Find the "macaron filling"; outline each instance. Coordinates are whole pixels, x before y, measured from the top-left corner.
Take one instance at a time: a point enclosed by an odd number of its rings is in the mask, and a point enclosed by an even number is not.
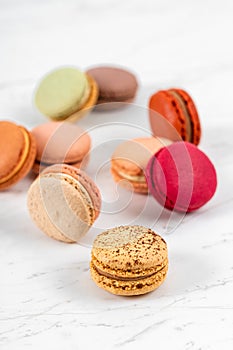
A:
[[[164,261],[157,265],[146,269],[139,269],[141,268],[133,269],[135,268],[121,269],[112,268],[108,265],[105,265],[102,263],[92,254],[92,263],[95,268],[99,273],[100,274],[108,277],[111,278],[122,280],[135,280],[152,276],[164,269],[168,264],[168,260],[166,257]]]
[[[75,111],[70,115],[69,116],[69,120],[76,120],[77,118],[77,114],[80,114],[83,110],[83,112],[93,109],[96,104],[98,98],[98,94],[99,92],[97,84],[91,76],[87,75],[87,78],[89,86],[89,94],[86,100],[81,107],[80,105],[79,108],[79,109]]]
[[[117,170],[119,171],[117,171],[118,175],[119,175],[124,179],[134,182],[138,182],[145,183],[146,181],[145,176],[143,175],[130,175],[122,171]]]
[[[22,127],[19,126],[24,138],[24,147],[21,152],[21,157],[19,160],[19,161],[14,169],[12,169],[12,171],[2,178],[0,178],[0,184],[7,182],[9,180],[15,176],[21,169],[25,163],[26,159],[27,160],[30,149],[30,137],[27,131],[27,130]]]
[[[191,116],[184,100],[180,94],[176,91],[173,90],[169,90],[169,92],[176,100],[179,104],[179,105],[182,110],[185,117],[186,123],[186,130],[188,137],[188,141],[192,142],[193,136],[192,125],[191,120]]]
[[[94,265],[93,261],[92,259],[92,264],[94,269],[98,272],[98,274],[115,280],[124,281],[136,281],[146,279],[150,277],[154,276],[166,268],[167,265],[163,266],[162,268],[155,272],[150,274],[134,277],[124,277],[122,276],[120,277],[116,275],[113,275],[109,273],[105,272],[98,268]]]

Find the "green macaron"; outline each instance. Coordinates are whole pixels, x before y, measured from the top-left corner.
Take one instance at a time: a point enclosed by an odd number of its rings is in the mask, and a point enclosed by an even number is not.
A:
[[[81,109],[88,99],[90,94],[90,86],[87,75],[83,72],[73,67],[63,67],[55,70],[46,75],[41,81],[35,93],[35,105],[41,113],[53,120],[62,120]]]

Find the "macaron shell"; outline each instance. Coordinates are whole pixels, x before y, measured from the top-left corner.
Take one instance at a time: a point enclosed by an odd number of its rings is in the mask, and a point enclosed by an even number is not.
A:
[[[197,110],[193,101],[190,95],[185,91],[181,89],[173,89],[173,90],[178,92],[179,94],[183,99],[188,108],[191,119],[192,129],[192,133],[193,137],[192,142],[193,144],[198,145],[200,141],[201,137],[201,126],[199,116]]]
[[[137,89],[138,84],[136,78],[133,74],[126,70],[121,68],[105,66],[99,66],[101,67],[96,67],[88,70],[87,73],[93,77],[97,83],[99,87],[99,100],[107,102],[116,102],[127,101],[135,96]]]
[[[154,135],[158,136],[157,129],[158,126],[156,122],[157,121],[154,115],[154,111],[155,111],[167,119],[167,120],[177,131],[181,136],[184,141],[189,141],[189,137],[187,133],[187,120],[184,115],[183,111],[180,105],[176,100],[168,91],[162,90],[151,96],[149,103],[149,109],[150,107],[149,114],[151,127]],[[168,134],[166,138],[170,138]],[[168,130],[169,133],[169,127]]]
[[[53,71],[45,76],[40,83],[37,89],[35,96],[35,103],[38,109],[45,115],[51,118],[51,119],[56,118],[56,119],[61,118],[68,116],[79,109],[87,100],[89,96],[90,90],[87,78],[85,73],[75,68],[65,67]]]
[[[158,235],[150,229],[142,226],[121,226],[110,229],[98,235],[93,244],[92,253],[95,258],[103,264],[110,267],[115,270],[121,270],[126,271],[130,269],[132,271],[144,271],[161,264],[167,259],[167,247],[166,243],[161,236]]]
[[[217,178],[215,169],[208,157],[193,144],[184,142],[178,142],[160,150],[157,154],[150,159],[146,171],[146,175],[149,189],[153,196],[158,200],[160,204],[168,209],[184,212],[189,212],[197,209],[201,207],[209,201],[215,193],[217,184]]]
[[[98,188],[89,176],[83,171],[79,169],[69,165],[65,164],[56,164],[52,166],[49,166],[51,167],[45,169],[43,173],[45,174],[50,173],[63,173],[68,175],[72,177],[76,180],[81,183],[81,185],[85,188],[89,195],[91,199],[93,204],[94,214],[94,220],[98,218],[101,208],[101,196],[100,192]]]
[[[116,295],[127,296],[131,296],[142,295],[151,292],[156,289],[162,284],[166,277],[168,266],[165,266],[164,269],[149,277],[133,281],[133,280],[128,281],[124,281],[118,280],[104,276],[99,274],[94,265],[91,262],[90,266],[90,270],[92,278],[99,287],[111,293]]]
[[[32,219],[40,230],[47,234],[47,236],[53,239],[66,243],[74,243],[74,241],[65,236],[51,220],[48,215],[46,207],[45,207],[43,198],[40,184],[39,183],[39,179],[36,179],[32,184],[28,192],[28,196],[27,203],[30,215]]]
[[[23,127],[17,125],[13,123],[4,121],[0,123],[0,149],[2,149],[0,161],[0,190],[8,189],[9,188],[27,175],[31,169],[33,165],[35,159],[36,153],[36,143],[34,137]]]
[[[47,122],[49,123],[42,124],[34,128],[32,131],[37,143],[37,155],[36,157],[37,161],[41,161],[50,165],[56,163],[80,163],[84,157],[90,150],[91,145],[91,141],[90,137],[86,131],[74,124],[66,122]]]

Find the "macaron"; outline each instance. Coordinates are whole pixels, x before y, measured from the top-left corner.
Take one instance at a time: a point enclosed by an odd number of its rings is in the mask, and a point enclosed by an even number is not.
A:
[[[29,189],[27,198],[28,208],[31,217],[34,222],[45,234],[54,239],[68,243],[76,242],[86,234],[97,218],[100,212],[101,204],[101,198],[99,190],[93,181],[81,170],[69,165],[62,164],[58,164],[47,168],[38,176]]]
[[[146,168],[146,176],[149,189],[151,193],[154,197],[161,205],[170,210],[175,210],[181,212],[190,212],[199,209],[209,201],[213,196],[216,190],[217,184],[217,177],[215,167],[207,156],[193,144],[185,142],[176,142],[160,150],[150,159]]]
[[[52,120],[60,121],[68,118],[73,121],[79,119],[91,110],[96,103],[98,96],[98,86],[93,78],[80,70],[72,67],[62,67],[64,68],[59,68],[47,74],[40,82],[35,93],[35,105],[42,114],[48,117]]]
[[[159,150],[163,147],[171,143],[171,141],[166,139],[150,137],[146,137],[142,138],[137,138],[123,142],[116,148],[112,156],[111,161],[111,172],[114,180],[122,186],[126,188],[142,194],[148,194],[148,188],[144,172],[147,164],[152,155],[153,155]]]
[[[200,140],[201,134],[201,127],[198,113],[194,102],[190,95],[185,91],[181,89],[173,88],[166,90],[161,90],[157,92],[150,97],[149,104],[149,117],[152,130],[155,136],[159,135],[158,134],[158,126],[157,119],[155,115],[154,111],[165,117],[170,124],[173,125],[183,140],[194,144],[198,145]]]
[[[0,190],[7,189],[15,184],[27,175],[33,166],[36,154],[36,143],[34,137],[27,129],[12,122],[6,121],[0,121],[0,151],[1,155],[0,160]]]
[[[98,110],[109,110],[121,107],[132,102],[134,99],[137,91],[138,85],[137,80],[135,75],[127,70],[122,68],[107,66],[98,66],[87,70],[87,74],[93,78],[97,83],[99,90],[99,95],[97,103],[98,105]]]
[[[144,294],[152,291],[159,287],[165,279],[168,268],[168,261],[167,246],[165,240],[150,229],[142,226],[120,226],[108,230],[98,235],[94,241],[91,256],[90,270],[92,278],[99,287],[113,294],[125,296],[131,296]]]
[[[43,170],[48,166],[59,163],[64,163],[72,165],[76,167],[84,167],[88,161],[91,144],[91,140],[89,134],[81,128],[72,123],[66,122],[49,122],[35,127],[31,132],[36,140],[37,146],[37,154],[33,169],[36,174]]]

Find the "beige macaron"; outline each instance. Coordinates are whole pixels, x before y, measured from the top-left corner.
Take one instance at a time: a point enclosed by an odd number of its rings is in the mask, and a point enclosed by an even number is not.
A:
[[[32,184],[28,192],[28,207],[30,215],[37,226],[46,234],[50,237],[60,241],[70,243],[79,241],[88,231],[100,213],[101,201],[100,193],[94,182],[81,170],[66,164],[58,164],[47,168],[42,172]]]
[[[93,244],[91,261],[90,266],[91,274],[92,278],[99,287],[113,294],[129,296],[144,294],[152,291],[161,285],[166,276],[168,268],[167,246],[165,240],[150,229],[142,226],[120,226],[108,230],[98,235]]]

